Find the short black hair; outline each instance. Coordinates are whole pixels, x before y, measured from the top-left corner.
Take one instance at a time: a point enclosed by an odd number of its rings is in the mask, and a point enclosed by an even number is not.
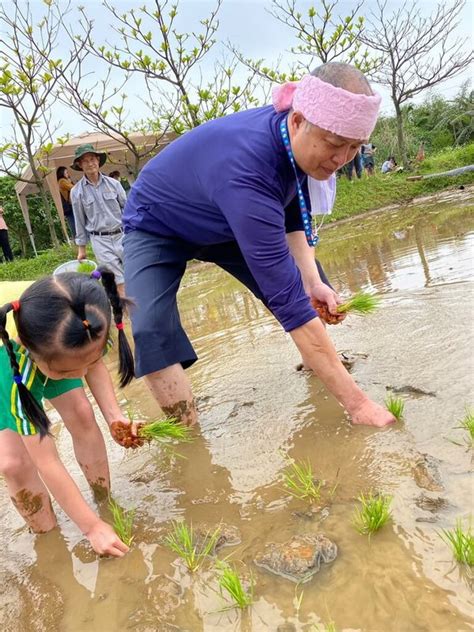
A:
[[[96,279],[80,273],[65,273],[40,279],[27,288],[16,305],[9,303],[0,308],[0,338],[8,355],[13,374],[12,379],[17,385],[21,403],[26,416],[39,432],[41,436],[48,434],[50,423],[40,404],[33,396],[23,381],[15,350],[9,337],[6,325],[8,312],[14,310],[14,318],[20,340],[27,349],[47,360],[65,349],[72,350],[82,348],[91,341],[103,338],[107,339],[112,315],[118,330],[119,366],[120,386],[126,386],[134,377],[134,364],[133,357],[122,323],[124,308],[129,301],[120,297],[113,273],[104,268],[99,268],[102,284],[98,283]]]

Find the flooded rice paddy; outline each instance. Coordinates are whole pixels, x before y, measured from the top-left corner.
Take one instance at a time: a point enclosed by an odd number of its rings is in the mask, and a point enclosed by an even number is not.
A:
[[[180,293],[181,317],[201,359],[189,372],[198,398],[201,425],[192,444],[179,446],[180,459],[152,448],[129,454],[112,442],[102,421],[111,463],[114,496],[125,508],[136,508],[135,540],[130,553],[121,560],[96,559],[75,527],[58,508],[60,529],[38,538],[29,533],[9,501],[5,486],[0,483],[0,604],[0,628],[6,631],[117,632],[127,631],[284,632],[325,630],[332,621],[338,631],[385,632],[454,632],[473,629],[471,579],[455,563],[439,532],[472,513],[472,451],[463,445],[465,434],[456,427],[473,398],[474,224],[474,193],[473,188],[324,228],[318,254],[334,284],[344,295],[362,288],[381,294],[381,309],[366,318],[349,316],[343,325],[328,329],[338,350],[349,352],[354,360],[352,372],[357,382],[380,403],[391,388],[405,399],[405,421],[383,431],[350,425],[343,410],[314,376],[294,370],[299,358],[295,347],[262,305],[235,281],[214,266],[191,266]],[[226,608],[210,563],[191,576],[162,541],[174,519],[216,525],[222,521],[238,530],[241,542],[219,552],[220,559],[230,554],[242,572],[255,578],[254,605],[246,613]],[[284,544],[294,536],[312,536],[321,532],[338,546],[338,558],[301,586],[256,566],[254,561],[268,543]],[[282,474],[288,458],[309,459],[316,474],[332,490],[318,511],[311,511],[305,502],[290,497],[283,487]],[[371,489],[393,494],[393,521],[370,539],[358,534],[351,523],[356,497]],[[61,455],[89,502],[94,501],[75,460],[68,432],[58,423],[53,427]],[[121,394],[124,403],[133,402],[139,415],[152,419],[159,413],[141,380]],[[116,357],[109,358],[114,371]]]

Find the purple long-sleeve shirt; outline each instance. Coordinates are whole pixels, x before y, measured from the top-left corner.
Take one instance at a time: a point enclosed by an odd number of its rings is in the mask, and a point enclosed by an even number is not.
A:
[[[270,106],[230,115],[204,124],[188,132],[170,144],[143,168],[128,197],[123,216],[125,231],[140,230],[164,236],[173,237],[203,246],[236,240],[250,269],[262,292],[269,307],[286,331],[291,331],[317,316],[304,290],[300,273],[289,250],[285,233],[303,229],[296,193],[296,177],[280,136],[279,123],[286,113],[278,113]],[[306,177],[299,171],[299,177],[307,196]]]

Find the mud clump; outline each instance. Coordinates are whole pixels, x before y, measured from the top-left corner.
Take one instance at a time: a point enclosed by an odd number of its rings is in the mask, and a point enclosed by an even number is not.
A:
[[[264,553],[258,554],[254,561],[256,565],[278,575],[297,583],[303,583],[309,580],[319,571],[322,562],[327,564],[332,562],[337,558],[337,545],[322,534],[294,536],[288,541],[282,544],[268,544]]]
[[[386,390],[391,391],[395,393],[407,395],[415,397],[420,397],[425,396],[432,397],[436,397],[436,393],[431,391],[427,391],[418,387],[410,385],[404,385],[399,387],[390,385],[386,385]]]
[[[322,320],[328,324],[332,324],[334,325],[340,323],[342,319],[341,314],[337,315],[331,314],[328,309],[327,305],[314,298],[311,299],[311,303],[314,308],[318,312],[319,316]]]
[[[228,525],[224,523],[220,523],[217,525],[211,525],[207,523],[201,523],[194,528],[196,545],[198,550],[204,549],[212,535],[219,528],[219,533],[214,547],[210,554],[213,555],[221,548],[229,546],[235,546],[241,543],[241,535],[239,529],[232,525]]]
[[[426,454],[422,454],[412,465],[412,473],[415,481],[418,487],[434,492],[439,492],[444,491],[444,489],[439,472],[439,462],[434,458]]]
[[[447,508],[449,506],[449,502],[445,499],[441,497],[430,497],[423,494],[416,499],[415,503],[420,509],[434,513]]]
[[[132,435],[132,428],[131,424],[128,424],[121,421],[116,421],[111,423],[110,430],[115,441],[125,448],[130,448],[135,449],[144,445],[145,440],[137,436]],[[137,433],[145,424],[141,423],[136,425],[137,429]]]

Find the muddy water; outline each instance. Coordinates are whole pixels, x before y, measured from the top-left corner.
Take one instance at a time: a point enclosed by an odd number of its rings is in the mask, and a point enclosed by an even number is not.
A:
[[[368,318],[349,317],[342,326],[329,329],[337,348],[355,355],[354,377],[377,401],[384,401],[388,387],[405,390],[406,421],[384,431],[350,427],[344,412],[314,377],[294,371],[299,358],[290,340],[261,305],[231,278],[212,266],[194,266],[186,276],[180,298],[183,320],[201,359],[189,372],[199,399],[201,427],[193,444],[178,448],[184,458],[174,459],[154,449],[126,456],[118,446],[108,441],[115,498],[124,506],[137,508],[135,544],[127,557],[119,561],[96,559],[68,519],[58,510],[60,529],[40,538],[29,534],[9,502],[5,487],[0,485],[0,525],[3,546],[0,561],[1,628],[8,631],[59,630],[66,632],[167,631],[310,631],[334,621],[337,630],[372,632],[450,632],[473,629],[470,581],[452,562],[450,552],[437,534],[472,512],[471,451],[462,446],[463,434],[456,426],[472,396],[474,196],[472,189],[325,228],[319,255],[336,287],[343,293],[361,288],[375,290],[382,296],[382,309]],[[182,518],[195,523],[224,521],[240,529],[242,544],[222,551],[221,557],[230,553],[255,577],[255,604],[249,612],[226,611],[210,566],[191,577],[161,543],[172,519]],[[284,543],[294,535],[321,532],[339,545],[339,557],[302,587],[257,568],[252,561],[268,542]],[[282,489],[281,477],[286,455],[299,459],[308,458],[328,490],[338,483],[333,498],[326,498],[325,511],[311,514],[304,503],[290,498]],[[351,524],[355,496],[372,488],[393,494],[393,523],[371,539],[358,535]],[[93,499],[74,459],[69,434],[58,422],[55,427],[59,451],[89,501]],[[158,413],[143,383],[137,382],[123,393],[146,418]],[[414,474],[422,454],[439,476],[438,492],[424,489],[427,480]]]

